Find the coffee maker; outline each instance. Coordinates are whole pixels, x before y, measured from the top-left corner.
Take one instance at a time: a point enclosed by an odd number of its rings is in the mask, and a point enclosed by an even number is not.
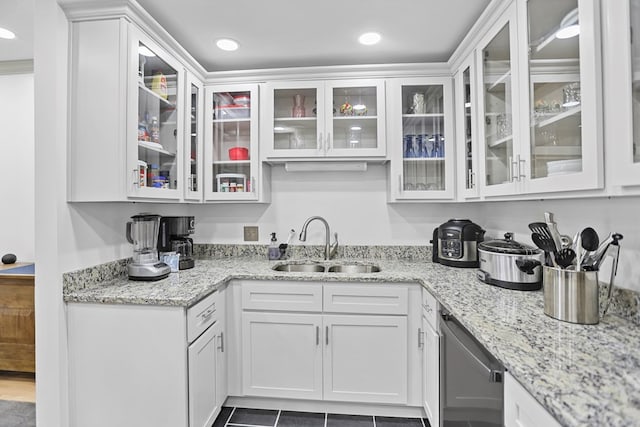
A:
[[[179,270],[189,269],[194,267],[193,249],[193,240],[187,236],[194,233],[195,229],[195,218],[192,216],[166,216],[160,218],[160,225],[158,243],[158,250],[161,254],[168,252],[175,252],[179,254]]]
[[[128,274],[129,278],[134,280],[153,281],[162,279],[168,276],[170,272],[170,267],[166,264],[159,261],[157,247],[158,232],[160,221],[160,216],[152,214],[142,213],[131,217],[132,221],[127,222],[126,229],[126,237],[129,242],[134,245],[133,261],[128,267]]]

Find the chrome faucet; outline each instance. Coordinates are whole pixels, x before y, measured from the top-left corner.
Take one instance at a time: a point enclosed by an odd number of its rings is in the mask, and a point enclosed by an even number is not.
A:
[[[323,218],[319,216],[312,216],[306,220],[302,228],[299,238],[300,241],[305,242],[307,235],[307,229],[310,223],[314,220],[319,220],[324,224],[326,232],[325,239],[325,260],[330,260],[335,254],[337,250],[338,246],[338,234],[334,232],[335,243],[333,244],[330,243],[330,230],[328,222]]]

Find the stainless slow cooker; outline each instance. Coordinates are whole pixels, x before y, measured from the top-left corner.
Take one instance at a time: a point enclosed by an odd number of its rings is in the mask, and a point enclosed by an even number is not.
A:
[[[520,290],[539,290],[542,286],[542,266],[544,259],[544,252],[537,248],[514,241],[512,233],[506,233],[503,239],[486,241],[478,244],[479,262],[480,269],[477,274],[478,278],[483,282],[509,289]]]

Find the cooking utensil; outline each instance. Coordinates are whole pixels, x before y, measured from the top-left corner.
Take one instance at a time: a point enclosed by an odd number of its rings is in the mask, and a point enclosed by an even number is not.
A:
[[[577,264],[579,268],[584,261],[585,256],[594,251],[598,249],[599,243],[599,237],[596,231],[590,227],[586,227],[580,234],[580,241],[578,246],[580,250],[580,256],[577,256]]]
[[[545,212],[545,222],[549,229],[552,238],[554,242],[556,247],[556,252],[563,248],[561,237],[561,235],[558,230],[556,222],[554,221],[554,217],[553,213],[549,212]]]
[[[591,271],[598,270],[602,262],[607,251],[611,245],[618,246],[618,242],[623,239],[622,235],[618,233],[613,233],[605,239],[605,241],[600,244],[597,249],[589,254],[585,259],[582,265],[583,269]]]
[[[574,263],[573,262],[576,258],[576,254],[574,250],[570,248],[564,248],[556,253],[555,258],[556,263],[562,268],[565,269]]]
[[[533,242],[536,246],[544,251],[547,259],[545,264],[551,264],[557,268],[557,264],[555,260],[555,253],[556,249],[555,244],[552,239],[549,235],[545,235],[535,232],[531,236]],[[546,228],[546,224],[542,223],[543,224]]]

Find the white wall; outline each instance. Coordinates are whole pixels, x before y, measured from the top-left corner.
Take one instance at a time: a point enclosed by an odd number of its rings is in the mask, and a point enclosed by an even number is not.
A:
[[[35,260],[34,221],[34,100],[33,73],[23,74],[0,75],[0,180],[2,199],[0,213],[0,256],[9,253],[15,254],[20,262]]]

